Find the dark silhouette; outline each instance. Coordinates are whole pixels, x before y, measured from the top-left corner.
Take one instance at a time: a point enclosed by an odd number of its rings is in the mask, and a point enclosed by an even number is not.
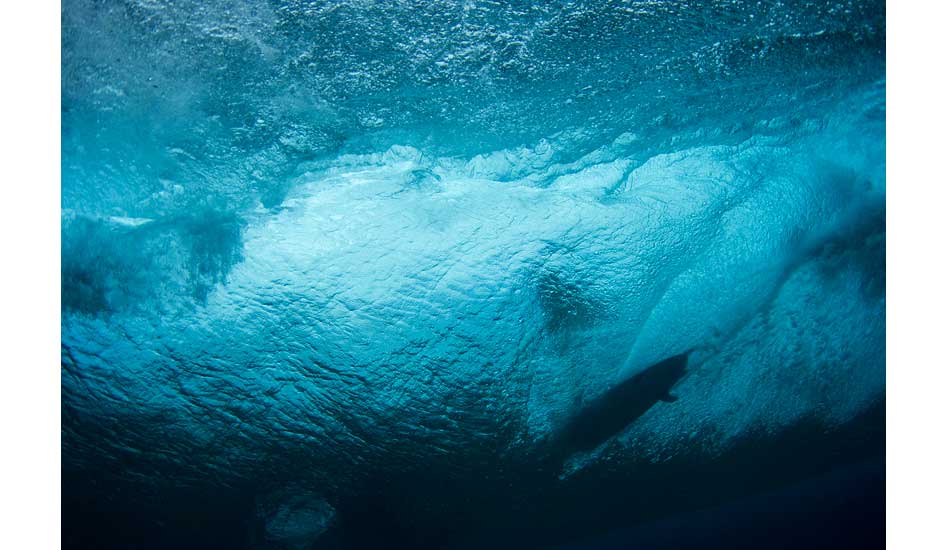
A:
[[[553,440],[553,455],[559,459],[563,459],[577,452],[592,450],[645,414],[657,401],[672,402],[677,398],[669,393],[671,389],[686,373],[686,368],[689,351],[668,358],[657,363],[607,391],[600,399],[574,415],[561,431],[555,434]]]

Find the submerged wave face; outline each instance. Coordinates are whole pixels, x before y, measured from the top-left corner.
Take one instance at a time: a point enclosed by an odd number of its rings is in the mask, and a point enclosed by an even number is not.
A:
[[[62,439],[64,546],[75,548],[510,548],[734,547],[778,538],[790,547],[883,546],[883,490],[885,283],[884,2],[712,2],[654,1],[545,3],[461,1],[344,2],[67,0],[62,7]],[[746,517],[771,535],[740,527]]]

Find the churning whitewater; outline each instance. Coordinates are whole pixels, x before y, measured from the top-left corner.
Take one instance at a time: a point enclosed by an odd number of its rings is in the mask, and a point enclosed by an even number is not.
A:
[[[754,516],[758,495],[779,491],[786,508],[806,493],[877,494],[876,460],[883,456],[885,265],[884,2],[480,2],[349,2],[65,0],[62,8],[62,436],[64,548],[141,548],[603,548],[606,533],[642,548],[683,547],[700,542],[647,536],[641,528],[672,517],[734,547],[740,541],[709,525],[761,522],[781,532],[815,531],[828,544],[857,544],[856,531],[825,537],[820,508],[792,529],[787,516]],[[735,504],[727,519],[698,521],[690,512]]]

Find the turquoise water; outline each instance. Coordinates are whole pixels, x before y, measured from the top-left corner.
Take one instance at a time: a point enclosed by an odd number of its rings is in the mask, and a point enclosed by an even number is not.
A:
[[[883,2],[226,2],[66,0],[62,6],[62,433],[64,546],[110,548],[518,547],[638,541],[639,547],[687,547],[690,541],[629,531],[660,520],[702,525],[712,546],[736,547],[723,526],[747,517],[779,533],[816,533],[794,545],[881,546],[883,478],[875,469],[883,452],[885,267],[885,31]],[[873,520],[835,525],[833,508],[814,505],[825,486],[842,487],[840,508],[865,510]],[[782,519],[788,508],[814,511]]]

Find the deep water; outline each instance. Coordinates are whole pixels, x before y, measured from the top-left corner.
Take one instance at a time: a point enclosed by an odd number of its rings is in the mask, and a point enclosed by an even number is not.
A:
[[[342,549],[383,548],[878,548],[884,546],[885,282],[885,6],[876,1],[598,1],[594,2],[65,0],[62,4],[62,519],[64,548]]]

